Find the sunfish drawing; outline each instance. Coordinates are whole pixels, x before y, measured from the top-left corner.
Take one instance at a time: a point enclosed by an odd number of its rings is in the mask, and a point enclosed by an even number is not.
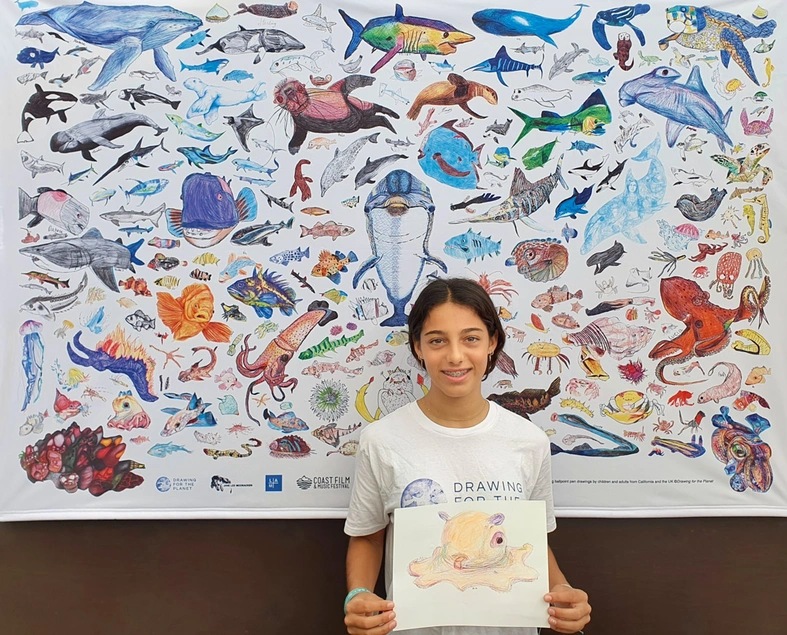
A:
[[[755,84],[759,83],[749,54],[743,42],[749,38],[761,39],[772,36],[777,22],[771,20],[755,25],[740,16],[707,7],[697,7],[689,5],[677,5],[666,9],[667,25],[672,34],[659,41],[659,47],[665,51],[671,42],[675,42],[687,48],[703,51],[719,51],[722,64],[727,68],[731,58]]]
[[[155,64],[168,79],[174,81],[176,77],[173,65],[163,47],[177,38],[202,26],[202,21],[198,17],[167,6],[133,5],[121,6],[97,5],[87,2],[77,5],[66,5],[24,15],[17,21],[17,26],[44,25],[90,45],[113,49],[113,53],[109,55],[96,80],[87,88],[91,91],[100,91],[128,69],[144,51],[153,50]]]
[[[476,12],[472,17],[473,23],[482,30],[493,35],[516,37],[534,36],[556,47],[557,45],[551,36],[567,29],[578,19],[585,4],[579,4],[576,12],[570,16],[562,19],[550,18],[526,12],[509,9],[490,8]]]
[[[478,184],[478,167],[480,167],[480,155],[483,145],[473,148],[472,143],[466,135],[454,127],[456,119],[447,122],[431,131],[425,138],[418,155],[418,161],[425,174],[446,185],[460,189],[475,189]]]
[[[98,229],[92,227],[82,237],[65,239],[19,249],[21,254],[32,258],[37,267],[50,271],[63,272],[73,272],[89,267],[108,289],[119,292],[114,269],[128,269],[134,272],[134,265],[144,265],[145,263],[136,257],[136,252],[144,243],[143,239],[125,247],[120,238],[113,242],[103,237]]]
[[[278,53],[305,49],[305,45],[289,34],[278,29],[249,29],[239,26],[237,30],[221,37],[214,43],[197,52],[197,56],[207,54],[211,51],[216,50],[229,55],[238,55],[248,53],[255,53],[254,64],[261,62],[260,51]]]
[[[218,244],[231,233],[240,222],[252,221],[256,219],[257,211],[257,202],[254,193],[248,188],[243,188],[235,199],[228,183],[221,177],[208,173],[202,174],[196,173],[187,176],[182,185],[181,197],[183,204],[183,210],[167,209],[167,221],[169,232],[178,237],[183,237],[189,244],[203,249]]]
[[[370,269],[375,268],[394,310],[392,315],[381,322],[381,326],[404,326],[407,322],[406,307],[418,283],[425,264],[435,265],[445,274],[448,270],[446,264],[429,253],[428,244],[433,224],[435,207],[429,188],[412,174],[404,170],[394,170],[386,175],[369,194],[364,207],[367,231],[373,255],[361,265],[353,278],[353,288],[357,288],[362,278]]]
[[[694,66],[685,84],[677,84],[676,80],[681,79],[681,74],[670,67],[659,67],[647,74],[623,84],[619,90],[619,102],[622,107],[637,104],[667,118],[666,129],[667,146],[673,147],[677,141],[680,134],[686,126],[696,129],[704,129],[716,137],[720,149],[724,151],[726,145],[735,145],[725,131],[732,111],[732,106],[724,114],[708,93],[703,83],[699,66]]]
[[[442,582],[453,584],[460,591],[475,587],[486,586],[498,592],[508,592],[516,582],[530,582],[539,578],[539,572],[524,563],[534,549],[529,543],[519,547],[509,546],[503,523],[506,517],[500,513],[491,515],[478,511],[463,511],[450,518],[446,512],[439,512],[439,516],[446,522],[441,535],[441,543],[430,556],[413,560],[408,567],[409,574],[415,578],[414,583],[420,588],[428,588]]]
[[[395,15],[375,18],[369,21],[365,26],[351,17],[344,10],[339,9],[340,14],[352,32],[352,36],[345,52],[344,59],[350,58],[362,41],[366,41],[375,50],[385,51],[385,55],[370,68],[373,74],[391,60],[398,53],[411,53],[421,55],[423,60],[427,54],[446,56],[457,51],[457,45],[473,41],[475,37],[459,30],[447,23],[432,19],[412,16],[405,17],[401,4],[395,4]]]
[[[547,132],[564,132],[569,131],[591,135],[600,135],[605,133],[604,124],[611,123],[611,111],[601,90],[597,88],[577,110],[565,117],[550,111],[543,111],[539,117],[532,117],[513,108],[508,108],[523,121],[524,125],[514,144],[515,145],[532,130],[539,130]]]
[[[86,229],[90,218],[90,210],[62,189],[55,190],[47,187],[38,188],[38,196],[32,197],[20,188],[18,189],[19,209],[19,221],[30,216],[27,226],[29,228],[33,227],[45,220],[72,234],[79,234]]]
[[[40,334],[43,324],[29,319],[21,325],[19,331],[22,336],[22,364],[26,379],[25,396],[22,411],[26,410],[28,406],[37,401],[40,396],[43,377],[44,346]]]
[[[67,343],[67,353],[72,362],[83,367],[91,367],[99,371],[108,371],[112,373],[125,375],[130,379],[140,398],[148,402],[156,401],[158,397],[153,394],[153,379],[155,367],[155,361],[151,358],[142,344],[137,341],[128,338],[122,328],[118,326],[115,330],[97,344],[95,351],[87,347],[79,341],[83,331],[79,331],[74,335],[73,343]]]
[[[606,239],[621,233],[630,240],[642,244],[647,243],[638,230],[639,225],[651,218],[656,212],[665,206],[664,199],[667,188],[666,177],[663,165],[658,157],[660,146],[660,138],[656,137],[641,153],[631,160],[640,162],[651,161],[646,176],[636,179],[629,170],[626,176],[625,191],[608,201],[589,219],[585,228],[584,241],[580,251],[585,255]]]

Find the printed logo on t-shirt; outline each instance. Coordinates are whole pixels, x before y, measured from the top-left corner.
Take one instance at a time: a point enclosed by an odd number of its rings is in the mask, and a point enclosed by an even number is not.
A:
[[[431,479],[423,478],[414,481],[407,485],[402,492],[400,507],[404,508],[436,504],[447,503],[448,499],[441,485]]]
[[[453,502],[496,500],[519,500],[523,495],[523,488],[521,483],[516,481],[498,480],[485,480],[483,481],[466,481],[462,482],[458,481],[454,482],[453,491],[455,496]]]

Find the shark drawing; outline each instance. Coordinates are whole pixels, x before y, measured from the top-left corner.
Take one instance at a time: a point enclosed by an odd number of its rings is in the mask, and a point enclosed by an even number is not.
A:
[[[165,6],[138,5],[134,6],[120,6],[96,5],[89,2],[83,4],[58,6],[52,9],[25,14],[17,21],[17,26],[44,25],[88,44],[115,50],[107,59],[96,80],[89,87],[89,91],[100,91],[128,69],[141,53],[153,49],[155,64],[164,75],[173,82],[176,78],[174,67],[163,47],[177,38],[202,26],[202,20],[196,16]]]
[[[134,272],[134,265],[143,265],[144,263],[136,257],[136,252],[144,243],[143,239],[127,246],[119,239],[114,242],[103,237],[98,229],[92,227],[82,237],[65,239],[19,249],[21,254],[32,258],[37,267],[50,271],[71,272],[87,268],[91,268],[104,285],[113,291],[120,292],[113,269],[128,269]]]

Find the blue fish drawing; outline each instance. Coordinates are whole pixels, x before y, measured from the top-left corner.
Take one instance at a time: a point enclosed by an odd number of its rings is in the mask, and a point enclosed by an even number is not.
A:
[[[602,149],[598,145],[580,140],[581,141],[573,141],[570,146],[569,150],[575,150],[579,151],[583,155],[587,151],[594,149]]]
[[[706,130],[716,137],[720,150],[725,151],[726,145],[734,145],[732,141],[725,130],[732,112],[732,106],[724,114],[708,93],[703,83],[699,66],[694,66],[685,84],[677,84],[676,81],[681,78],[681,73],[671,68],[661,66],[647,74],[624,83],[619,90],[619,102],[621,106],[639,105],[667,118],[666,129],[666,138],[668,147],[673,147],[685,126]]]
[[[508,87],[503,78],[502,73],[507,72],[525,71],[528,77],[531,70],[539,69],[543,78],[543,71],[542,66],[544,57],[542,56],[541,61],[537,64],[533,64],[524,62],[511,58],[508,53],[504,45],[497,52],[495,56],[473,66],[467,68],[466,70],[474,70],[484,72],[495,73],[502,85]]]
[[[17,61],[23,64],[30,64],[31,68],[35,68],[37,64],[42,70],[45,64],[52,62],[57,55],[59,55],[59,48],[49,52],[32,47],[25,47],[17,55]]]
[[[170,233],[185,240],[196,247],[206,248],[217,244],[230,234],[241,221],[253,221],[257,214],[257,202],[254,193],[248,188],[243,188],[233,201],[233,193],[229,185],[223,178],[207,173],[202,174],[196,173],[188,175],[182,184],[181,195],[183,210],[167,208],[167,222]]]
[[[177,45],[176,49],[181,50],[189,49],[198,45],[204,45],[203,43],[206,38],[211,37],[209,34],[210,29],[206,29],[206,30],[195,33],[188,37],[179,44]]]
[[[466,135],[454,127],[455,119],[447,122],[431,131],[425,138],[420,150],[418,162],[425,174],[446,185],[460,189],[475,189],[478,184],[478,168],[480,164],[480,156],[483,145],[473,148],[472,143]]]
[[[284,266],[293,261],[299,261],[305,258],[309,258],[309,249],[308,245],[305,250],[301,247],[295,250],[286,250],[273,255],[269,259],[270,262]]]
[[[26,380],[25,396],[21,411],[26,410],[28,406],[36,402],[40,396],[43,376],[44,346],[40,334],[43,324],[29,319],[21,325],[19,331],[23,338],[22,345],[22,365]]]
[[[144,51],[153,50],[155,64],[168,79],[173,81],[177,78],[172,63],[163,47],[178,37],[202,26],[202,21],[198,17],[167,6],[152,6],[148,5],[120,6],[94,5],[88,1],[77,5],[62,5],[49,10],[30,13],[22,16],[16,26],[45,25],[90,45],[113,49],[113,53],[109,55],[96,80],[87,88],[91,91],[100,91],[128,69]]]
[[[280,276],[273,272],[259,270],[255,269],[252,276],[239,280],[228,287],[227,291],[231,297],[253,308],[258,317],[267,319],[272,316],[274,308],[278,308],[284,316],[291,316],[297,303],[295,292]]]
[[[606,79],[608,78],[614,67],[610,67],[607,71],[593,71],[581,73],[572,77],[572,81],[576,83],[588,83],[596,85],[602,85],[606,84]]]
[[[353,277],[353,288],[357,288],[363,277],[371,268],[376,268],[378,276],[394,308],[394,313],[382,322],[380,326],[404,326],[407,322],[406,307],[417,285],[426,264],[434,265],[446,274],[448,270],[446,264],[429,253],[428,244],[433,224],[435,207],[429,188],[409,172],[400,169],[390,172],[379,182],[368,196],[364,208],[367,232],[373,255],[361,265]]]
[[[640,162],[649,161],[650,165],[647,173],[639,179],[635,178],[629,170],[626,175],[626,185],[623,192],[607,202],[589,219],[585,228],[584,242],[580,250],[582,254],[586,254],[607,239],[620,233],[630,240],[642,244],[647,243],[638,230],[638,226],[650,218],[665,205],[663,201],[667,187],[664,167],[658,157],[661,141],[657,136],[642,152],[631,160]]]
[[[578,237],[578,231],[574,228],[570,227],[567,222],[561,232],[561,233],[567,244],[569,243],[571,239]]]
[[[592,185],[579,192],[574,188],[572,195],[559,203],[555,212],[554,221],[568,216],[575,220],[578,214],[586,214],[589,212],[583,207],[589,200],[593,190]]]
[[[169,182],[167,179],[154,179],[146,181],[141,181],[137,179],[129,179],[137,182],[137,184],[128,190],[120,188],[125,194],[127,199],[127,203],[131,201],[131,196],[140,196],[143,198],[143,202],[148,197],[160,193],[165,189]]]
[[[488,256],[500,254],[501,241],[495,241],[488,237],[483,237],[480,233],[476,233],[469,229],[465,233],[453,237],[446,241],[444,248],[444,252],[449,256],[461,259],[465,259],[467,264],[474,260]]]
[[[208,144],[201,149],[192,146],[186,147],[178,147],[176,150],[185,156],[189,165],[202,169],[202,165],[207,164],[218,164],[224,162],[231,156],[237,152],[237,149],[230,148],[222,155],[213,155]]]
[[[253,74],[244,70],[236,69],[227,73],[222,77],[222,81],[233,81],[239,83],[245,80],[254,78]]]
[[[150,448],[147,453],[152,456],[158,458],[162,458],[179,451],[191,453],[185,446],[177,445],[170,441],[166,443],[159,443]]]
[[[494,8],[478,11],[472,17],[473,23],[482,30],[493,35],[515,37],[534,36],[556,47],[557,45],[551,36],[567,29],[578,19],[585,4],[579,4],[576,12],[567,18],[561,19],[550,18],[522,11]]]
[[[181,61],[181,71],[186,70],[209,73],[215,73],[218,75],[223,68],[229,63],[229,60],[225,58],[219,58],[221,59],[209,60],[199,65],[189,65]]]

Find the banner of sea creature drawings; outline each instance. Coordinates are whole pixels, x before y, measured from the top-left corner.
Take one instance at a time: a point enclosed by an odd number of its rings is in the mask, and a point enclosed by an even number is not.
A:
[[[785,350],[778,326],[785,318],[783,220],[769,208],[784,197],[783,117],[775,111],[786,98],[779,25],[785,24],[783,3],[717,2],[711,6],[554,2],[541,6],[518,2],[343,2],[82,4],[19,0],[3,3],[4,150],[2,199],[4,294],[0,512],[6,520],[76,517],[341,517],[345,512],[360,432],[373,421],[429,391],[429,380],[407,351],[406,318],[418,289],[433,276],[467,276],[486,286],[508,333],[505,352],[484,385],[485,395],[540,425],[551,441],[556,504],[561,515],[784,515],[787,511],[785,484]],[[491,492],[484,482],[436,486],[429,496],[446,502],[518,497],[517,487]]]

